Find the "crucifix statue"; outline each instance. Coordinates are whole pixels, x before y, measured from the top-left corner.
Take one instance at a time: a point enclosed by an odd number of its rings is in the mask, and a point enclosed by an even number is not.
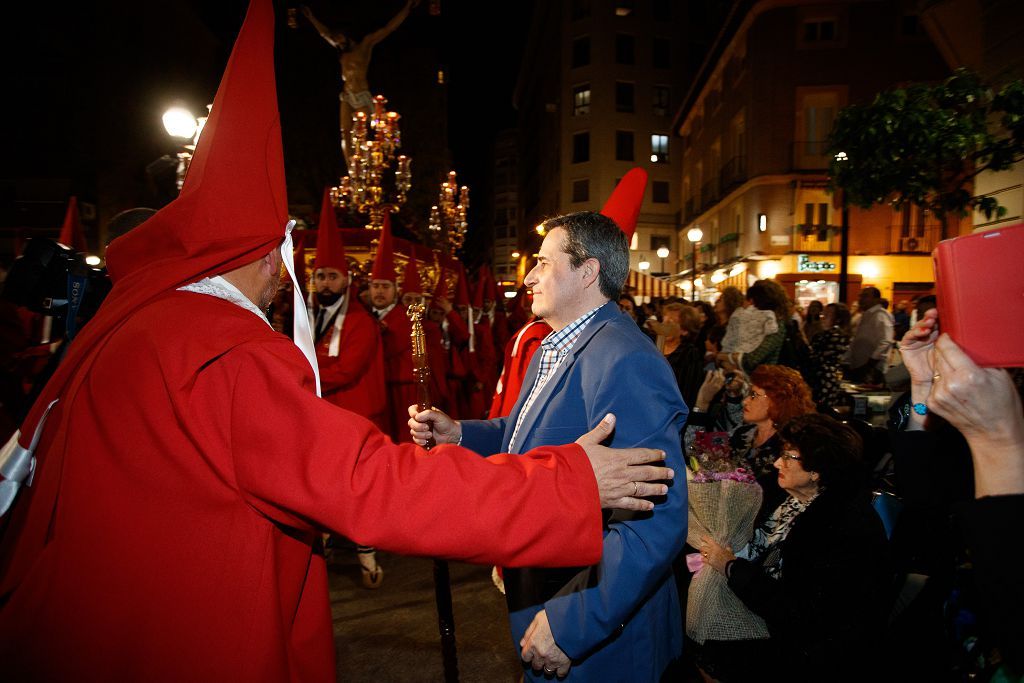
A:
[[[419,0],[406,0],[402,8],[381,28],[366,35],[362,40],[356,41],[348,37],[341,31],[333,31],[317,19],[308,7],[302,5],[302,13],[316,29],[326,42],[339,51],[339,60],[344,89],[340,95],[340,124],[342,149],[347,165],[352,151],[348,149],[353,115],[359,110],[370,116],[373,110],[373,101],[367,78],[373,47],[397,29],[408,15],[411,9],[418,4]]]

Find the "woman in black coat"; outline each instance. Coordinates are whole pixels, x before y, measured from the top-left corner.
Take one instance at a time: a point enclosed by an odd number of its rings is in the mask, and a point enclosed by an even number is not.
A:
[[[891,594],[892,576],[884,527],[870,504],[870,492],[866,489],[860,460],[861,440],[849,427],[823,415],[812,414],[794,418],[779,431],[784,447],[775,465],[780,485],[789,496],[761,520],[743,560],[707,537],[700,550],[707,563],[727,577],[729,586],[746,605],[766,621],[771,638],[770,655],[756,665],[763,680],[867,680],[878,675],[883,660],[881,646]]]

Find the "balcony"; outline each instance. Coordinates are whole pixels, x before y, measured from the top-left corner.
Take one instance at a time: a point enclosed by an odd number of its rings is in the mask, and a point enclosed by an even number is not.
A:
[[[702,186],[700,195],[701,201],[701,209],[705,210],[718,201],[719,197],[719,188],[717,178],[709,181]]]
[[[792,246],[792,251],[799,252],[838,252],[840,248],[840,226],[816,225],[810,226],[798,225],[793,227],[792,232],[793,239]]]
[[[735,156],[725,163],[720,172],[720,187],[725,194],[731,189],[741,184],[747,180],[746,161],[745,156]]]
[[[814,141],[798,141],[791,144],[793,153],[792,160],[794,170],[816,170],[820,171],[828,169],[830,159],[826,153],[828,141],[822,140]]]
[[[941,224],[929,222],[923,225],[907,225],[903,224],[890,226],[889,231],[889,253],[898,254],[930,254],[941,239]]]

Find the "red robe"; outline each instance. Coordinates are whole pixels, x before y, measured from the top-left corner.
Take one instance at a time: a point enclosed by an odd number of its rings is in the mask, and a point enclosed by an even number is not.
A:
[[[393,440],[410,442],[411,438],[407,424],[408,419],[408,407],[417,402],[417,390],[413,373],[411,338],[411,324],[406,308],[399,303],[380,320],[380,324],[384,356],[384,374],[387,392],[387,429]]]
[[[470,419],[482,419],[487,416],[488,399],[492,397],[498,373],[497,360],[489,318],[484,314],[478,323],[474,324],[474,351],[468,354],[471,372],[466,389],[469,396],[470,413],[465,418]]]
[[[430,389],[431,398],[434,405],[444,411],[450,413],[450,404],[447,381],[448,365],[448,352],[443,345],[443,336],[440,324],[429,320],[424,320],[423,324],[426,341],[426,347],[431,374]]]
[[[587,565],[600,559],[602,538],[600,506],[591,468],[580,446],[539,449],[526,456],[481,457],[458,447],[442,446],[429,454],[409,444],[396,446],[365,419],[315,397],[312,371],[299,349],[254,314],[230,302],[201,294],[174,291],[157,296],[131,314],[85,357],[50,416],[38,449],[35,482],[16,499],[0,556],[0,595],[10,598],[0,610],[0,660],[6,680],[243,681],[334,681],[336,672],[325,563],[311,548],[324,528],[393,552],[520,566]]]
[[[551,331],[551,327],[539,319],[534,319],[529,322],[510,339],[505,349],[504,362],[501,375],[496,388],[489,413],[490,418],[508,416],[517,402],[524,378],[533,355],[543,340]]]
[[[446,315],[448,337],[449,341],[448,358],[448,394],[452,416],[460,419],[469,418],[468,396],[464,386],[465,381],[469,373],[468,347],[469,333],[466,323],[462,318],[457,309],[453,308]]]
[[[339,337],[339,355],[332,358],[329,354],[334,319],[330,320],[330,325],[316,344],[316,351],[323,397],[335,405],[352,411],[370,420],[383,431],[389,427],[380,334],[377,322],[358,301],[350,301]]]

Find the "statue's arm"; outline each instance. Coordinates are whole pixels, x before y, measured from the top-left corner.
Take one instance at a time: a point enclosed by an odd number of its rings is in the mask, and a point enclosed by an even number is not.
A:
[[[335,36],[328,27],[318,20],[307,6],[303,5],[301,8],[303,14],[316,29],[321,36],[331,45],[337,49],[341,49],[339,42]],[[339,31],[339,36],[344,37]]]

